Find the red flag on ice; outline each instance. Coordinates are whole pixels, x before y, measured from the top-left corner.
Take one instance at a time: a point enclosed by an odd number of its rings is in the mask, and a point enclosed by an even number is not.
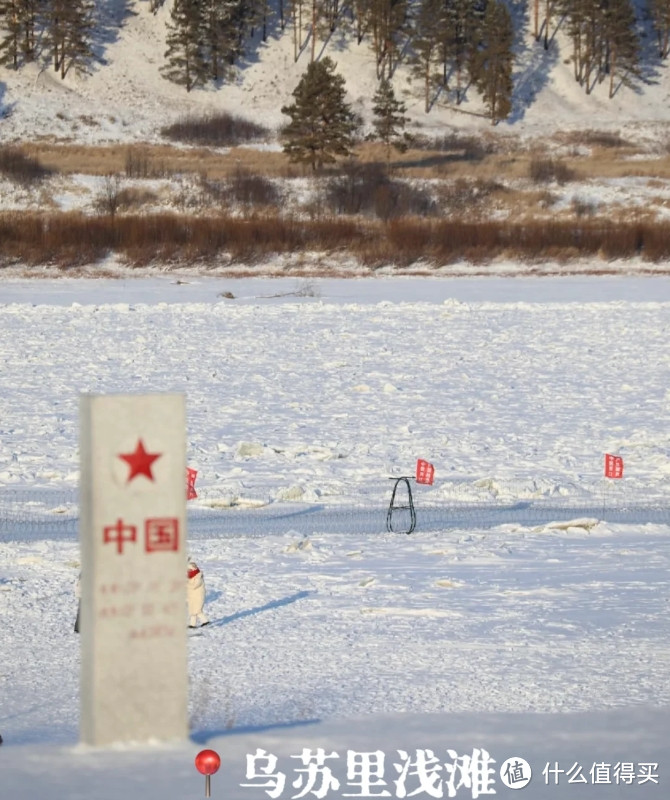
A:
[[[197,470],[187,467],[186,474],[186,486],[187,500],[195,499],[198,495],[195,489],[195,483],[197,475]]]
[[[623,458],[621,457],[609,454],[605,454],[605,477],[615,479],[619,479],[623,477]]]
[[[434,477],[434,468],[432,464],[422,459],[418,459],[416,467],[416,479],[417,483],[428,484],[432,484]]]

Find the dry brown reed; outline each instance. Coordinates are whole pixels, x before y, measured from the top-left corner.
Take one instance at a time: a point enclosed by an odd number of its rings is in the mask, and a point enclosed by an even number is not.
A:
[[[611,259],[638,256],[654,261],[670,257],[670,223],[614,222],[597,218],[555,221],[543,220],[512,224],[499,221],[461,221],[418,217],[404,217],[388,221],[341,216],[308,220],[262,213],[243,218],[222,215],[209,217],[174,214],[91,216],[75,213],[12,213],[0,214],[0,259],[2,263],[49,264],[65,268],[94,263],[113,251],[131,265],[204,263],[224,259],[231,263],[258,263],[273,255],[308,251],[352,256],[372,268],[387,264],[408,265],[420,260],[440,266],[461,259],[485,262],[501,256],[523,260],[568,259],[577,256]]]

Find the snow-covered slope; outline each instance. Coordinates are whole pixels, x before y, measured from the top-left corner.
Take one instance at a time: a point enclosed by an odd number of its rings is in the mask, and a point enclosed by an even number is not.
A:
[[[62,81],[49,65],[27,65],[17,72],[0,66],[0,138],[5,141],[23,141],[51,137],[82,142],[155,140],[162,125],[185,113],[224,109],[255,119],[274,129],[287,120],[279,112],[308,64],[309,48],[294,63],[292,30],[289,24],[282,32],[276,14],[270,24],[268,42],[262,42],[259,32],[247,44],[247,54],[234,79],[219,87],[209,87],[189,92],[160,76],[160,67],[164,62],[166,24],[173,1],[168,0],[154,15],[141,0],[96,0],[96,54],[99,60],[89,75],[76,75],[73,70]],[[570,46],[560,29],[548,51],[535,42],[523,9],[525,3],[512,2],[517,25],[515,92],[512,115],[497,130],[532,137],[557,129],[586,128],[643,129],[656,137],[670,120],[670,69],[648,58],[648,81],[637,91],[622,87],[610,101],[607,82],[597,86],[589,97],[574,80]],[[426,132],[444,132],[445,126],[489,131],[490,122],[479,114],[483,110],[474,92],[459,110],[440,100],[429,114],[424,113],[421,85],[402,64],[393,78],[396,91],[405,102],[412,122]],[[319,42],[317,53],[332,56],[345,79],[350,101],[357,112],[369,119],[370,101],[376,86],[374,59],[368,37],[358,46],[353,38],[335,34],[328,43]]]

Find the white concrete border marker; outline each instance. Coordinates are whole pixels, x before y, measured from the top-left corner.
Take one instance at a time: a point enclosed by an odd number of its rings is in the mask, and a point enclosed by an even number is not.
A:
[[[118,742],[182,739],[187,736],[187,645],[186,622],[185,403],[183,395],[159,394],[151,395],[82,395],[80,407],[80,540],[82,567],[81,595],[81,742],[99,747]]]

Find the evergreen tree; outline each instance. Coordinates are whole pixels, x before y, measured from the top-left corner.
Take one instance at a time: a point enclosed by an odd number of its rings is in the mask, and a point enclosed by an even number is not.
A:
[[[21,25],[20,4],[20,0],[0,0],[0,25],[4,32],[2,39],[0,39],[0,64],[14,69],[18,69],[19,64]]]
[[[30,62],[36,59],[37,33],[38,24],[44,12],[45,0],[20,0],[22,36],[21,51],[25,62]]]
[[[539,12],[540,0],[532,0],[533,31],[533,35],[536,41],[539,41],[540,37],[539,16],[540,16]]]
[[[309,163],[314,171],[335,161],[337,156],[350,155],[356,124],[354,116],[345,99],[345,82],[343,76],[335,74],[336,65],[328,56],[324,60],[311,62],[293,92],[294,101],[291,105],[282,107],[281,112],[292,119],[283,132],[285,141],[284,152],[288,154],[292,162]]]
[[[666,59],[670,52],[670,0],[650,0],[650,7],[654,28],[658,37],[659,51],[660,58]]]
[[[444,8],[444,0],[423,0],[420,6],[416,20],[412,42],[413,48],[412,62],[414,74],[422,79],[423,84],[425,113],[429,113],[432,103],[432,97],[435,80],[435,68],[439,42],[440,31],[436,22]]]
[[[92,15],[93,9],[93,0],[49,0],[47,7],[47,42],[52,54],[54,70],[59,71],[63,79],[71,67],[83,71],[92,57],[91,38],[93,27]]]
[[[0,29],[5,33],[0,40],[0,64],[17,69],[21,61],[25,62],[34,61],[36,54],[36,30],[38,22],[38,17],[44,4],[42,0],[0,0]]]
[[[165,54],[168,63],[160,70],[167,79],[184,86],[189,92],[195,87],[204,83],[207,76],[207,63],[203,47],[203,20],[200,0],[175,0],[171,11],[170,20],[167,24],[168,33],[166,38],[167,48]]]
[[[545,50],[548,50],[550,41],[550,35],[551,21],[555,11],[555,7],[557,4],[557,0],[545,0],[544,5],[544,30],[543,45]]]
[[[568,22],[568,30],[573,42],[573,57],[576,80],[584,87],[587,94],[591,92],[595,84],[603,81],[606,76],[610,75],[610,97],[614,95],[616,78],[629,85],[639,74],[639,42],[635,28],[635,14],[630,0],[561,0],[561,12],[565,14]]]
[[[635,78],[639,78],[640,74],[639,61],[639,40],[635,29],[636,23],[634,10],[629,0],[610,0],[604,11],[604,35],[606,56],[605,71],[610,75],[609,98],[613,98],[615,91],[615,79],[626,85],[632,85]]]
[[[488,4],[483,25],[483,44],[476,54],[478,81],[478,87],[487,106],[488,114],[494,124],[508,116],[511,110],[513,55],[512,51],[514,32],[510,14],[505,4],[499,0],[492,0]]]
[[[369,25],[372,35],[372,44],[376,59],[377,73],[377,78],[391,77],[399,59],[400,45],[401,36],[406,26],[408,9],[406,0],[369,0],[368,7]]]
[[[357,44],[360,45],[369,25],[370,15],[370,8],[372,0],[352,0],[351,8],[354,16]]]
[[[390,161],[390,152],[392,145],[400,152],[404,152],[407,148],[407,137],[404,133],[405,126],[409,119],[405,117],[406,107],[404,103],[396,99],[392,84],[385,78],[380,84],[373,98],[373,112],[374,118],[373,125],[376,137],[386,145],[387,162]]]
[[[287,0],[288,4],[288,11],[290,15],[293,31],[293,40],[294,62],[297,62],[303,43],[303,25],[302,21],[304,0]]]
[[[584,82],[585,66],[589,57],[589,49],[587,45],[588,15],[586,5],[580,0],[560,0],[560,13],[565,16],[567,23],[567,30],[572,42],[572,59],[575,80],[582,86]]]
[[[476,55],[481,45],[483,22],[487,6],[487,0],[445,0],[445,23],[442,27],[442,41],[440,47],[442,54],[443,76],[443,86],[447,86],[447,72],[451,65],[456,74],[456,100],[459,105],[464,98],[467,84],[466,77],[474,83],[478,82],[477,68],[479,64]]]
[[[542,37],[544,41],[544,50],[548,49],[549,43],[549,39],[550,21],[555,10],[554,6],[561,0],[532,0],[533,34],[537,42]],[[543,14],[539,12],[542,4]],[[541,22],[541,16],[543,17]]]
[[[239,28],[240,23],[239,14],[242,3],[238,0],[201,0],[202,40],[205,46],[200,52],[204,61],[207,65],[210,78],[215,81],[225,76],[227,65],[233,64],[236,58],[241,52]]]

